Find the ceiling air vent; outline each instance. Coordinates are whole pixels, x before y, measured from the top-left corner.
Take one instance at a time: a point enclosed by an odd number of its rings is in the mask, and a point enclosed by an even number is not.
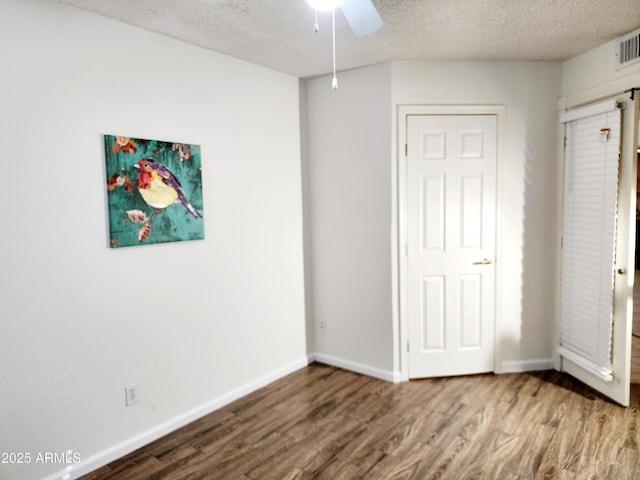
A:
[[[619,38],[617,42],[618,45],[616,54],[617,60],[617,70],[640,62],[640,30],[636,31]]]

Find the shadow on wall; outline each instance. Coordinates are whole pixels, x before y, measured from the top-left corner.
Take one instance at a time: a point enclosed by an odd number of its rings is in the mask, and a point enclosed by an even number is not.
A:
[[[524,181],[522,265],[522,288],[520,338],[520,343],[517,347],[522,358],[548,360],[552,355],[554,311],[556,250],[555,246],[558,205],[556,183],[556,140],[555,117],[547,124],[540,120],[546,118],[544,109],[548,112],[548,106],[531,101],[526,110],[525,124]]]

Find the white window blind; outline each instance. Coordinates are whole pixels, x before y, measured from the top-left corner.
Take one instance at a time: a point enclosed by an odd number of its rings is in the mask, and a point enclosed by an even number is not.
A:
[[[562,274],[561,295],[560,354],[605,380],[611,380],[611,348],[616,227],[621,119],[621,114],[614,101],[566,112],[560,119],[565,123],[566,146],[565,151],[563,223],[562,238]]]

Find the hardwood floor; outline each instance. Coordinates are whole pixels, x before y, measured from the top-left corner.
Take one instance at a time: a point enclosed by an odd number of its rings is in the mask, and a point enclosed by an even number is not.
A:
[[[347,479],[386,480],[390,479],[513,480],[536,479],[587,480],[634,480],[640,478],[639,425],[640,385],[632,385],[632,399],[630,408],[619,407],[570,377],[554,371],[519,374],[473,376],[423,380],[394,384],[318,364],[313,364],[170,434],[161,439],[86,476],[82,480],[187,479],[279,480],[288,479]]]
[[[640,383],[640,270],[636,270],[635,273],[633,293],[633,307],[632,344],[631,367],[631,383]]]

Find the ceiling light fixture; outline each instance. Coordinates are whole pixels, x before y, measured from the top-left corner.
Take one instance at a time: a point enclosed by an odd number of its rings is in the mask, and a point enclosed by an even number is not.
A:
[[[336,71],[336,56],[335,25],[335,8],[341,4],[343,0],[307,0],[310,6],[315,9],[316,14],[314,28],[316,34],[319,30],[317,15],[318,11],[332,11],[332,27],[333,49],[333,68],[332,89],[337,91],[338,85]]]

